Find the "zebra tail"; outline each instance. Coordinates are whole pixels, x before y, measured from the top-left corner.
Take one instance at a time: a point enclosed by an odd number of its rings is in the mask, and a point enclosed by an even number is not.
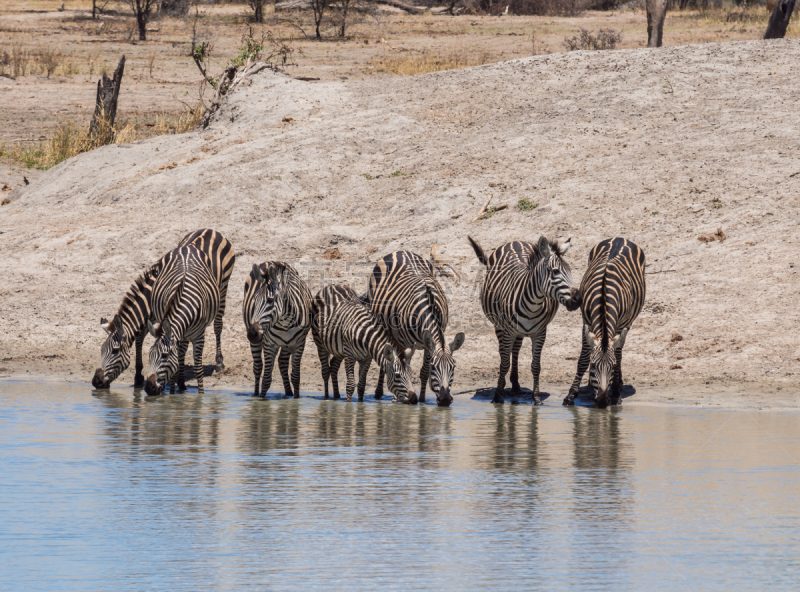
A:
[[[488,267],[486,257],[483,250],[479,244],[472,237],[468,236],[468,239],[477,257],[481,264]]]

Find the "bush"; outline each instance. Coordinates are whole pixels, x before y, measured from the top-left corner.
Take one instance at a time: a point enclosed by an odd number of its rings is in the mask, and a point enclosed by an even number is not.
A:
[[[611,29],[599,29],[595,35],[586,29],[581,28],[579,34],[571,38],[565,37],[564,41],[564,45],[568,51],[583,50],[604,50],[615,49],[617,44],[621,41],[621,33]]]

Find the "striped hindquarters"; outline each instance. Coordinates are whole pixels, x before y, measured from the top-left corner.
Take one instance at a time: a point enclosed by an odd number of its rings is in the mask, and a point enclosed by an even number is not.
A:
[[[644,272],[645,268],[645,254],[633,241],[618,237],[602,241],[593,248],[589,257],[589,263],[581,284],[583,299],[582,311],[584,323],[606,348],[609,341],[625,329],[629,329],[644,305],[646,289]]]

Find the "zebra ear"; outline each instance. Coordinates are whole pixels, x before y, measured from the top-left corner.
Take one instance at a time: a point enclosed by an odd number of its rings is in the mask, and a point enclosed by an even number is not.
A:
[[[147,323],[148,330],[151,336],[158,338],[161,330],[161,324],[153,324],[151,320],[148,318]]]
[[[433,352],[434,346],[433,340],[430,332],[426,330],[423,334],[423,344],[425,348],[428,352]]]
[[[562,257],[566,254],[569,249],[571,245],[571,236],[570,238],[563,242],[560,247]]]
[[[258,264],[254,263],[252,268],[252,272],[255,279],[255,280],[260,281],[264,281],[264,277]]]
[[[450,345],[450,349],[451,353],[456,351],[461,348],[465,340],[465,336],[464,332],[459,332],[454,338],[454,339]]]
[[[551,254],[550,244],[545,236],[540,236],[538,243],[538,250],[540,255],[544,258],[549,258]]]
[[[105,318],[101,318],[101,319],[100,323],[102,328],[109,334],[111,333],[109,321]]]
[[[276,287],[280,288],[282,285],[284,275],[283,274],[283,269],[275,265],[270,265],[268,269],[269,282]]]
[[[391,345],[387,343],[384,347],[383,352],[383,356],[386,361],[393,363],[395,358],[395,354],[393,349]]]
[[[600,341],[597,337],[593,332],[589,331],[588,333],[588,337],[590,341],[594,344],[594,347],[600,347],[601,343]]]
[[[166,318],[162,324],[162,334],[168,342],[172,339],[172,334],[171,325]]]

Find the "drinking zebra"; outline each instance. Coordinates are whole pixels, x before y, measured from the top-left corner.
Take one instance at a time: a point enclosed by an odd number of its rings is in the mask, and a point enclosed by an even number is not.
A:
[[[411,350],[424,349],[424,357],[420,377],[421,384],[418,400],[424,403],[426,386],[430,378],[430,386],[437,398],[438,406],[449,406],[453,400],[450,393],[454,377],[455,361],[452,354],[464,344],[464,332],[459,332],[448,346],[444,333],[448,320],[448,305],[443,290],[435,278],[432,265],[419,255],[406,251],[399,251],[387,255],[375,264],[366,299],[372,312],[384,326],[399,347]],[[384,371],[381,367],[375,398],[381,398],[383,391]]]
[[[220,305],[220,292],[217,278],[213,272],[211,259],[201,250],[189,244],[172,251],[167,264],[162,269],[152,291],[153,310],[159,310],[162,302],[164,311],[161,322],[154,323],[148,319],[149,332],[157,338],[150,351],[151,373],[146,380],[144,390],[150,396],[161,394],[167,384],[171,385],[177,376],[179,381],[183,380],[181,351],[185,354],[187,343],[192,342],[194,367],[199,393],[204,393],[202,358],[205,330],[216,319]]]
[[[588,267],[582,279],[580,290],[583,296],[581,309],[583,321],[582,345],[575,378],[564,401],[564,405],[573,405],[586,369],[590,366],[591,383],[597,388],[595,399],[597,407],[604,408],[609,404],[609,381],[611,385],[610,403],[614,405],[621,404],[621,391],[623,383],[621,368],[622,351],[628,331],[643,307],[646,291],[644,271],[645,267],[645,255],[637,245],[626,239],[618,237],[601,241],[590,252]]]
[[[147,330],[147,321],[151,314],[151,294],[153,286],[171,251],[139,276],[127,291],[119,308],[112,321],[101,319],[101,325],[108,335],[101,348],[101,364],[96,370],[92,383],[95,388],[107,388],[130,365],[130,347],[135,341],[135,370],[134,387],[141,388],[144,384],[142,357],[142,346]],[[235,252],[229,241],[220,233],[211,229],[202,229],[188,234],[180,241],[179,246],[193,245],[206,253],[210,259],[213,272],[218,281],[220,293],[220,308],[214,323],[216,338],[216,369],[220,372],[224,367],[221,346],[222,319],[225,311],[227,288],[235,261]],[[161,319],[164,311],[156,311],[155,319]]]
[[[482,311],[494,326],[499,345],[500,361],[499,377],[492,403],[504,403],[505,377],[511,367],[512,394],[517,395],[521,392],[519,382],[518,363],[519,353],[524,337],[530,337],[532,342],[533,401],[536,406],[542,404],[539,394],[539,384],[541,352],[545,341],[547,326],[556,315],[559,302],[570,311],[575,310],[580,306],[580,293],[572,284],[570,267],[563,258],[570,247],[570,239],[560,245],[541,236],[537,244],[521,241],[513,241],[500,246],[487,258],[479,244],[472,238],[468,237],[478,259],[488,270],[481,292]]]
[[[311,327],[311,294],[306,284],[293,267],[284,262],[268,261],[259,265],[255,264],[246,282],[243,303],[243,316],[253,359],[253,370],[255,378],[254,396],[259,396],[259,379],[261,383],[260,395],[264,398],[271,384],[275,357],[279,354],[278,363],[284,386],[285,396],[299,397],[300,365],[308,333]],[[292,364],[291,383],[288,370],[290,355]]]
[[[358,400],[363,401],[367,375],[371,360],[375,360],[387,379],[387,386],[396,401],[413,404],[418,401],[413,389],[410,367],[406,361],[403,348],[393,342],[389,334],[351,288],[342,286],[328,286],[319,292],[312,303],[312,333],[320,359],[325,390],[325,399],[329,398],[328,381],[332,378],[334,399],[339,399],[338,370],[344,359],[347,379],[346,388],[347,401],[351,400],[355,387],[354,369],[355,361],[359,362]]]

